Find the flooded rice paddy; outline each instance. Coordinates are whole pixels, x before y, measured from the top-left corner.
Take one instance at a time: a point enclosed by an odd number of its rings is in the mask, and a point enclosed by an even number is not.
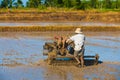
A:
[[[45,35],[41,35],[42,33],[40,33],[36,35],[36,33],[26,33],[28,34],[20,33],[7,33],[7,35],[3,33],[1,33],[0,40],[0,80],[119,80],[120,78],[120,34],[115,32],[101,32],[95,33],[97,32],[90,33],[92,32],[89,32],[85,33],[86,37],[85,50],[85,55],[94,55],[97,53],[98,53],[100,57],[99,61],[103,62],[102,63],[97,65],[86,66],[85,68],[78,68],[74,66],[50,66],[45,63],[44,60],[46,57],[42,55],[43,46],[46,41],[49,42],[51,42],[53,37],[55,37],[52,35],[46,35],[49,33],[44,33]],[[51,32],[48,34],[56,34],[56,33],[52,32],[52,33]],[[57,32],[59,35],[61,32]]]

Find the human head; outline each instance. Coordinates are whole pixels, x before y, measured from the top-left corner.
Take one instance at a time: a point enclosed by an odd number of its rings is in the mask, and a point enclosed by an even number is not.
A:
[[[81,28],[76,28],[75,33],[82,33],[81,30]]]

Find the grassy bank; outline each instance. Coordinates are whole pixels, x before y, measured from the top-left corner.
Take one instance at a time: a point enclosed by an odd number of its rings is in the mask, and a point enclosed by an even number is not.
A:
[[[73,31],[77,28],[79,27],[71,26],[73,27],[69,26],[61,26],[63,27],[59,26],[48,26],[44,27],[40,26],[32,26],[26,27],[27,26],[16,27],[9,27],[5,26],[7,27],[0,27],[0,32],[33,32],[46,31]],[[112,27],[114,26],[110,27],[104,26],[105,27],[97,26],[90,27],[88,26],[80,26],[80,28],[84,31],[120,31],[120,26],[116,27]]]
[[[2,8],[1,7],[0,12],[82,12],[86,11],[91,12],[120,12],[120,9],[104,9],[106,8],[100,9],[92,9],[80,10],[72,8],[59,8],[49,7],[47,8],[42,8],[44,9],[36,8],[14,8],[10,9]]]

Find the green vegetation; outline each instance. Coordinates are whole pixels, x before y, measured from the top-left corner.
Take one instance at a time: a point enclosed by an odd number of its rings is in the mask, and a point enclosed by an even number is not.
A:
[[[65,9],[68,8],[66,9],[79,10],[89,10],[93,9],[106,10],[115,10],[120,11],[120,5],[119,7],[120,3],[120,0],[45,0],[43,3],[43,0],[28,0],[28,3],[27,1],[26,6],[23,6],[23,4],[22,0],[17,0],[17,2],[14,0],[2,0],[0,6],[0,8],[19,8],[17,9],[21,8],[25,9],[23,8],[37,8],[41,10],[45,9],[45,10],[49,8],[56,8],[54,9],[58,8],[56,9],[61,8]]]
[[[17,2],[14,1],[16,0],[2,0],[0,6],[0,8],[13,8],[14,7],[19,8],[24,7],[23,4],[22,0],[17,0]]]
[[[60,27],[62,26],[48,26],[44,27],[38,26],[31,26],[25,27],[27,26],[23,26],[19,27],[0,27],[0,32],[33,32],[46,31],[73,31],[77,28],[79,27],[77,27],[71,26],[73,27],[65,26]],[[93,26],[95,27],[87,26],[78,26],[84,31],[120,31],[120,26],[112,27],[114,26],[109,27],[105,26]]]

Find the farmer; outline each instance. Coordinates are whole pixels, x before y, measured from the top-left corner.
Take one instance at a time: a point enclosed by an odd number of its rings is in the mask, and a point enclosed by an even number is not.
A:
[[[74,56],[77,62],[78,62],[77,65],[80,65],[81,63],[81,67],[84,67],[84,57],[83,59],[84,53],[84,45],[85,37],[82,33],[80,28],[77,28],[75,31],[75,35],[71,36],[69,39],[68,38],[66,42],[70,42],[73,41],[75,46],[74,47]]]

